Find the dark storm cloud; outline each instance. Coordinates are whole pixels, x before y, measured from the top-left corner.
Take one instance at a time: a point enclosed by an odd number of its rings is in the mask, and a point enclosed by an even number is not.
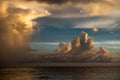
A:
[[[39,2],[44,2],[50,4],[63,4],[68,2],[73,3],[81,3],[85,4],[92,3],[105,3],[112,4],[108,1],[110,0],[35,0]]]
[[[50,4],[62,4],[68,2],[70,0],[35,0],[39,2],[44,2]]]

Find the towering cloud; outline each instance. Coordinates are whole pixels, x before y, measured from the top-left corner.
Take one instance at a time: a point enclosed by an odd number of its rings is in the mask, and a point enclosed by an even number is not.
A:
[[[25,51],[27,51],[28,46],[28,42],[31,35],[33,31],[33,27],[36,23],[33,19],[44,16],[50,15],[50,13],[46,10],[41,9],[37,10],[34,5],[29,7],[29,2],[21,1],[19,1],[15,3],[12,1],[2,1],[4,0],[0,1],[0,59],[2,59],[1,62],[3,59],[7,61],[7,62],[13,59],[14,61],[14,58],[18,59],[23,55]],[[32,3],[35,4],[37,5],[37,3]]]
[[[73,38],[71,42],[71,46],[69,43],[61,43],[59,44],[59,48],[54,51],[57,53],[70,53],[70,52],[74,53],[78,52],[76,53],[81,52],[83,52],[88,50],[92,50],[92,49],[94,46],[94,42],[92,38],[88,36],[88,33],[87,33],[83,31],[82,31],[80,35],[81,36],[73,37]]]
[[[100,62],[112,61],[113,58],[111,57],[110,52],[106,49],[104,47],[100,46],[99,50],[96,50],[94,47],[94,41],[86,32],[82,31],[79,36],[73,38],[71,42],[71,45],[68,46],[68,43],[60,43],[59,46],[55,51],[56,54],[57,52],[57,54],[62,56],[62,57],[58,57],[59,59],[58,58],[58,62],[60,58],[60,61],[64,60],[62,61],[67,61],[82,62],[91,62],[91,61],[95,62],[99,61],[97,62],[101,61]],[[63,59],[65,58],[66,60]],[[54,58],[53,59],[54,61]]]

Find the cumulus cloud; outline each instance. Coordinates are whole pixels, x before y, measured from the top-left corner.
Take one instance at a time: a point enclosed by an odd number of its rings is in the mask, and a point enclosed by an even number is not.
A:
[[[76,59],[73,59],[73,61],[77,61],[82,62],[80,61],[85,62],[83,61],[87,62],[86,61],[88,62],[93,61],[97,62],[95,61],[102,61],[100,62],[105,61],[111,61],[112,59],[111,55],[110,57],[110,52],[106,49],[100,46],[99,50],[95,50],[94,47],[94,41],[86,32],[82,31],[80,34],[80,36],[74,37],[71,42],[71,45],[68,46],[68,43],[60,43],[59,46],[60,47],[55,50],[55,53],[60,54],[65,56],[67,53],[67,57],[66,58],[72,54],[72,58],[74,58],[76,55]],[[71,60],[69,57],[67,61],[71,61]],[[60,59],[62,62],[62,57]]]
[[[46,10],[36,10],[34,7],[30,6],[32,7],[26,6],[30,4],[25,2],[19,1],[15,3],[12,1],[0,1],[0,57],[1,55],[0,59],[8,60],[8,61],[15,58],[17,59],[22,55],[23,57],[23,54],[20,53],[24,53],[27,50],[28,46],[28,42],[31,35],[33,31],[33,27],[36,23],[36,22],[32,20],[39,17],[48,16],[50,13]],[[22,4],[23,3],[25,4]]]
[[[111,27],[119,27],[120,17],[119,18],[120,11],[120,7],[119,5],[120,1],[118,0],[57,0],[59,1],[53,0],[11,0],[13,1],[8,0],[4,1],[5,0],[1,0],[0,3],[0,25],[1,23],[0,30],[0,42],[1,46],[0,47],[1,55],[5,56],[2,53],[19,53],[15,51],[21,51],[21,49],[25,49],[25,46],[27,46],[27,42],[33,32],[33,27],[36,23],[36,22],[32,20],[36,18],[51,15],[50,14],[47,10],[49,10],[52,14],[51,16],[46,18],[38,19],[40,23],[42,26],[61,27],[86,28],[95,26],[99,27],[106,27],[104,26]],[[9,55],[11,56],[11,54],[6,54]]]
[[[69,43],[61,43],[59,44],[59,48],[54,51],[57,53],[67,53],[71,52],[74,53],[79,52],[83,52],[89,50],[91,50],[94,46],[94,42],[92,38],[87,35],[89,34],[83,31],[80,33],[80,36],[73,37],[71,42],[71,46]],[[77,51],[76,52],[76,50],[77,50]]]

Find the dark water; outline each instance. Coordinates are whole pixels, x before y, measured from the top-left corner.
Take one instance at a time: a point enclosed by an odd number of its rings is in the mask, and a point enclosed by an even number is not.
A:
[[[70,67],[66,67],[58,68],[60,67],[54,68],[56,67],[52,68],[54,67],[50,68],[40,68],[36,67],[38,68],[4,68],[0,69],[0,80],[120,80],[120,68],[116,67],[72,67],[74,68]]]

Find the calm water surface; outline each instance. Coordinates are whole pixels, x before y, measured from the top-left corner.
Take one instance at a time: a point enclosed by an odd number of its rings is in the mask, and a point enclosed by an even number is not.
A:
[[[50,68],[25,68],[21,67],[23,68],[4,68],[0,69],[0,80],[120,80],[120,68],[116,67],[72,67],[74,68],[70,67],[66,67],[60,68],[59,67],[55,68],[56,67],[52,68],[54,67]]]

